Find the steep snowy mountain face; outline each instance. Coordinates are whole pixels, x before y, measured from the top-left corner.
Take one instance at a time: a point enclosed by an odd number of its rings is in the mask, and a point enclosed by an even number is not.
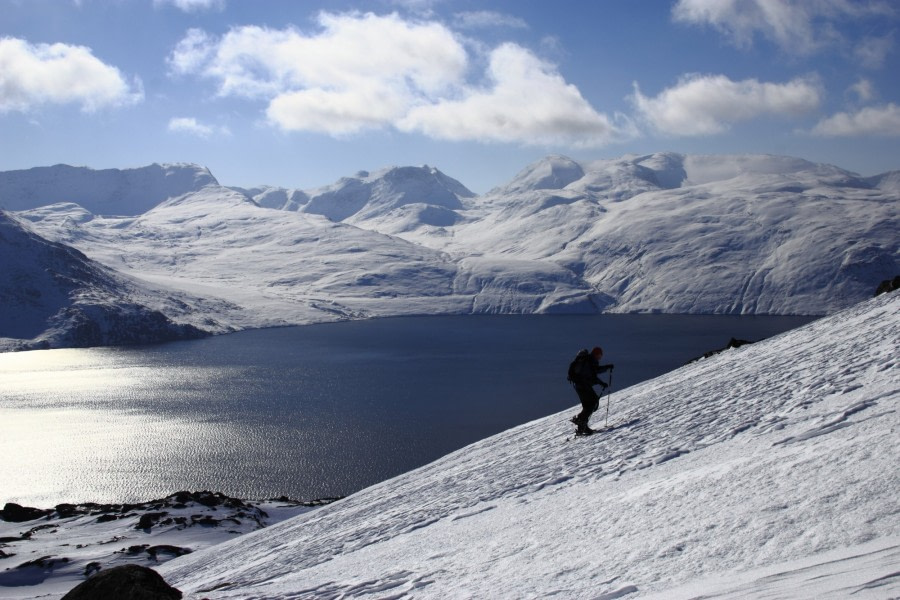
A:
[[[75,247],[92,259],[157,286],[209,300],[191,307],[191,324],[209,331],[386,315],[462,313],[639,312],[754,314],[829,314],[871,296],[880,282],[898,275],[900,171],[864,178],[832,166],[779,156],[697,156],[661,153],[584,162],[554,155],[529,166],[507,184],[479,197],[434,167],[398,167],[360,173],[319,189],[306,191],[267,187],[247,189],[221,187],[205,169],[191,165],[158,165],[127,171],[95,171],[62,166],[0,173],[0,204],[11,206],[43,237]]]
[[[175,323],[163,313],[176,314],[183,311],[184,301],[148,288],[88,259],[81,252],[62,244],[50,242],[38,236],[17,220],[0,211],[0,254],[3,258],[3,267],[0,273],[0,349],[17,349],[66,346],[70,347],[126,344],[190,338],[205,335],[203,331],[190,325]]]
[[[897,477],[900,386],[900,294],[892,292],[773,339],[721,353],[633,387],[612,393],[609,431],[572,439],[574,407],[468,446],[429,465],[374,486],[315,511],[162,565],[159,572],[191,598],[361,598],[380,597],[451,598],[730,598],[886,599],[900,596],[900,481]],[[603,414],[594,415],[593,427],[603,427]]]
[[[867,182],[874,187],[875,187],[889,193],[900,196],[900,171],[892,171],[887,173],[883,174],[867,179]]]

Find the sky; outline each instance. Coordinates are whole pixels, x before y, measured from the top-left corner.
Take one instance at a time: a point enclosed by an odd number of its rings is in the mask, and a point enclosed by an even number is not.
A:
[[[204,165],[223,185],[314,189],[355,173],[391,166],[432,165],[480,194],[503,184],[530,163],[552,153],[587,160],[666,151],[699,154],[763,153],[796,156],[870,175],[900,168],[900,3],[887,0],[365,0],[0,0],[0,172],[61,163],[96,168],[131,168],[157,163],[189,162]]]

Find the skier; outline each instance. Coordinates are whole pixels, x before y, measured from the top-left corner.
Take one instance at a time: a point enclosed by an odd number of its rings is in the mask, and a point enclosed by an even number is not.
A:
[[[578,426],[576,435],[586,435],[594,432],[588,425],[589,417],[598,409],[600,396],[593,390],[593,385],[601,385],[604,390],[608,387],[607,383],[599,379],[598,374],[613,370],[614,364],[602,365],[598,364],[604,353],[600,347],[594,347],[589,354],[585,351],[579,353],[570,369],[571,379],[582,405],[582,411],[571,420]]]

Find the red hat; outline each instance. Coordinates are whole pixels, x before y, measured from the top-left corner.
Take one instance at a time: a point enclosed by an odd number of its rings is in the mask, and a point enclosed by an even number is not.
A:
[[[598,357],[602,355],[603,354],[603,350],[599,347],[594,347],[592,350],[591,354]]]

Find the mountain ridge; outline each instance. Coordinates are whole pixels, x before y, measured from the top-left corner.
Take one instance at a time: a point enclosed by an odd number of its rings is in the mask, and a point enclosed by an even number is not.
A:
[[[879,283],[900,273],[899,170],[870,178],[798,158],[767,155],[694,155],[656,153],[582,162],[554,154],[527,166],[508,183],[480,197],[434,167],[391,167],[346,177],[329,186],[305,191],[263,186],[250,189],[222,187],[204,168],[189,164],[148,167],[150,186],[132,192],[123,208],[110,203],[121,177],[85,170],[83,177],[98,176],[98,183],[81,187],[104,192],[84,202],[102,214],[74,202],[34,206],[14,213],[45,239],[73,246],[95,261],[162,289],[209,301],[197,304],[189,323],[218,331],[353,318],[423,314],[605,312],[744,314],[829,314],[870,296]],[[30,191],[15,198],[19,206],[41,204],[44,192],[60,182],[39,169],[16,173],[17,186]],[[160,200],[145,212],[128,215],[152,199]],[[229,306],[225,316],[209,312],[213,306]]]
[[[219,183],[205,167],[189,163],[177,163],[161,164],[155,163],[148,166],[129,169],[93,169],[62,164],[46,167],[35,167],[31,169],[0,172],[0,208],[9,211],[25,210],[58,203],[69,202],[76,203],[92,213],[100,215],[120,215],[133,216],[147,211],[166,199],[199,190],[206,185]]]

